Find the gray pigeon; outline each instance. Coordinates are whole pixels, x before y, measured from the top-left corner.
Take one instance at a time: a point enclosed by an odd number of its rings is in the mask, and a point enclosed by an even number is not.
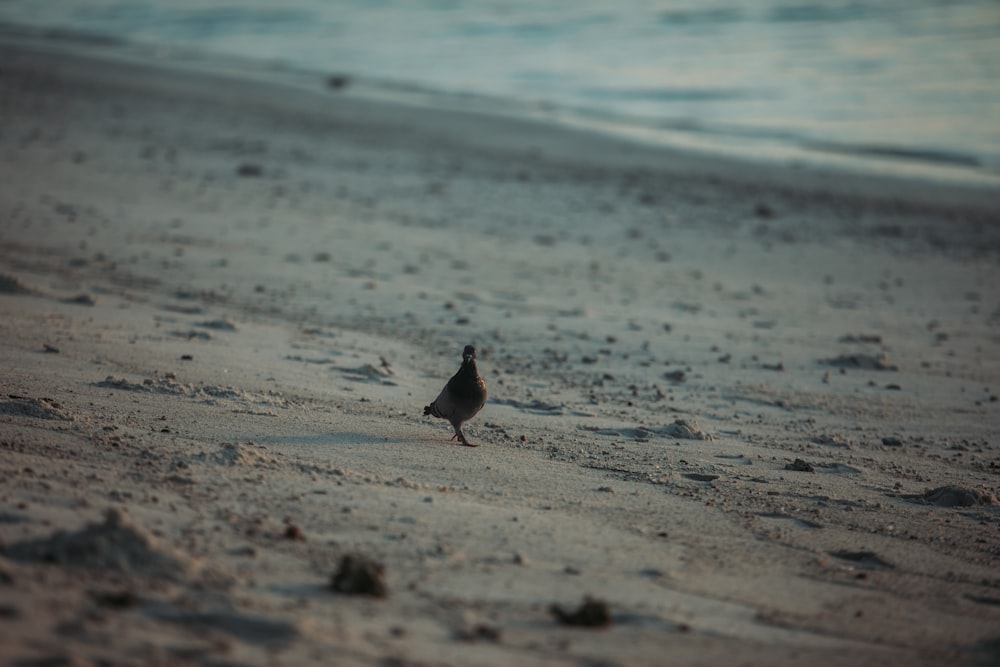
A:
[[[467,344],[463,352],[463,362],[457,373],[449,380],[436,399],[429,405],[424,408],[424,414],[448,420],[456,431],[451,440],[458,439],[464,446],[477,446],[468,441],[462,432],[461,425],[477,414],[485,404],[487,397],[486,383],[478,373],[476,365],[476,347]]]

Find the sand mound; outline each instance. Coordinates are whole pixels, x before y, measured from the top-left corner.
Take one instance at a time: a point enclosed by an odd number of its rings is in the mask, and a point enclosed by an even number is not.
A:
[[[60,531],[47,538],[16,543],[5,549],[4,555],[14,560],[69,565],[93,569],[109,570],[155,578],[178,579],[187,568],[181,557],[158,545],[154,538],[129,522],[118,510],[112,509],[107,512],[104,523],[91,523],[79,531],[71,533]]]
[[[44,398],[39,399],[15,396],[10,396],[8,400],[0,401],[0,414],[19,417],[53,420],[73,421],[73,417],[62,409],[58,403]]]
[[[699,428],[696,422],[682,419],[677,419],[673,423],[655,431],[660,434],[678,439],[688,439],[712,441],[714,437]]]
[[[277,459],[268,453],[263,447],[250,442],[245,444],[233,443],[228,443],[221,445],[218,451],[210,453],[201,453],[188,457],[187,461],[192,463],[209,462],[223,466],[271,467],[277,463]]]
[[[276,407],[287,407],[290,403],[278,392],[248,392],[232,386],[214,385],[196,385],[189,383],[181,383],[170,377],[147,378],[141,383],[130,382],[126,379],[108,375],[105,380],[95,383],[97,387],[117,389],[117,390],[187,397],[209,405],[217,405],[221,399],[246,405]]]
[[[940,507],[970,507],[980,505],[990,505],[997,504],[997,499],[989,492],[957,486],[948,485],[929,490],[922,494],[903,495],[902,497],[914,503],[932,505]]]

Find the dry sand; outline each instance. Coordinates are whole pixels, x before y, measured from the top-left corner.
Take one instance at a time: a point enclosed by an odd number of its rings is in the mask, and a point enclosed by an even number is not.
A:
[[[711,160],[526,121],[378,102],[297,74],[160,63],[107,46],[30,43],[7,38],[0,53],[0,640],[5,665],[601,665],[996,664],[1000,659],[1000,267],[998,192]],[[454,371],[464,344],[476,343],[491,402],[465,429],[478,448],[450,444],[451,427],[420,413]],[[332,591],[330,582],[347,554],[368,558],[376,596]],[[597,627],[564,625],[588,595]]]

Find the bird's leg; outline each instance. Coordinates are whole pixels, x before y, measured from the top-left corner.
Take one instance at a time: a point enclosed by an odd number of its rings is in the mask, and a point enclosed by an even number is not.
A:
[[[458,439],[462,445],[473,447],[478,446],[473,443],[469,442],[464,435],[464,434],[459,426],[455,426],[455,436],[453,436],[452,440]]]

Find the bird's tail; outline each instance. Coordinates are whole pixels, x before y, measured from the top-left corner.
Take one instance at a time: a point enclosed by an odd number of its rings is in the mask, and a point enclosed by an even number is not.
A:
[[[439,412],[435,401],[429,405],[424,407],[423,415],[427,416],[429,415],[438,418],[442,418],[442,416]]]

